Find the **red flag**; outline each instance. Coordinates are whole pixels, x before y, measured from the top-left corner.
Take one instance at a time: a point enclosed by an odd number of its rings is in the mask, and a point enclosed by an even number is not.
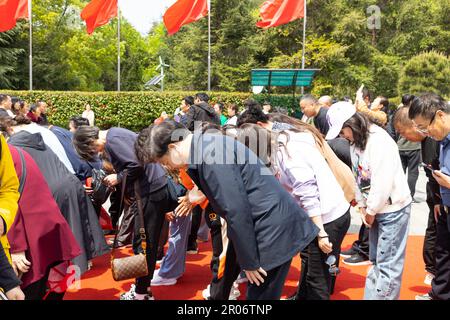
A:
[[[19,0],[19,4],[17,9],[15,18],[18,19],[22,19],[20,18],[26,19],[29,17],[28,8],[28,0]]]
[[[277,26],[285,24],[290,22],[304,17],[304,0],[269,0],[264,2],[260,9],[260,15],[262,20],[257,23],[257,26],[263,28],[268,28]]]
[[[164,23],[169,35],[171,35],[179,31],[182,26],[198,20],[204,17],[208,14],[208,9],[207,0],[179,0],[169,8],[167,10],[163,17]]]
[[[8,31],[9,30],[15,27],[16,23],[16,14],[19,3],[20,0],[0,0],[0,32]]]
[[[88,33],[91,35],[96,28],[106,24],[113,18],[117,16],[118,10],[118,0],[93,0],[88,3],[81,13],[81,17],[86,23]]]

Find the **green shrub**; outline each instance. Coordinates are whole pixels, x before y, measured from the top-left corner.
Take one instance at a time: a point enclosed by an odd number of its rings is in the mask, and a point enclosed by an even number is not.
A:
[[[427,92],[433,92],[446,98],[450,98],[450,60],[446,55],[433,51],[420,54],[412,58],[407,62],[402,71],[400,76],[398,89],[400,95],[407,93],[418,95]]]
[[[180,104],[182,97],[196,94],[192,92],[98,92],[92,93],[86,92],[30,91],[0,91],[0,92],[19,97],[27,102],[32,103],[41,100],[49,103],[48,116],[51,124],[67,128],[69,119],[73,116],[82,114],[85,105],[89,102],[96,117],[96,125],[103,129],[118,126],[127,128],[134,131],[138,131],[148,126],[165,110],[170,116]],[[275,106],[282,106],[292,111],[292,96],[286,95],[273,95],[269,97],[262,95],[254,95],[250,93],[233,93],[211,92],[211,102],[221,101],[226,104],[234,103],[242,107],[245,100],[249,98],[253,98],[261,102],[268,100]]]

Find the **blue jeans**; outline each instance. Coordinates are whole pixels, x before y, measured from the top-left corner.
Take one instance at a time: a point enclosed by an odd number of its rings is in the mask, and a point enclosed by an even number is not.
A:
[[[173,220],[170,224],[170,228],[169,246],[167,253],[162,261],[160,269],[158,273],[159,277],[170,279],[174,278],[176,279],[182,276],[185,270],[186,252],[188,243],[188,239],[191,229],[191,220],[192,216],[191,214],[185,217],[179,217]]]
[[[408,233],[411,205],[409,205],[399,211],[395,212],[376,215],[374,223],[370,229],[369,238],[369,244],[370,252],[369,257],[373,265],[369,271],[366,280],[364,296],[364,300],[394,300],[399,298],[400,293]]]

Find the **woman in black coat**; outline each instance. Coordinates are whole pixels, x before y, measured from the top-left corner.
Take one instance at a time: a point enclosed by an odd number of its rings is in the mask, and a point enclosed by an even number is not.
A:
[[[239,265],[245,272],[250,283],[247,292],[247,300],[276,300],[280,298],[286,277],[293,257],[306,247],[318,235],[318,229],[311,221],[306,213],[284,189],[253,152],[237,141],[227,136],[190,133],[181,125],[172,121],[167,121],[159,125],[153,125],[141,132],[136,145],[137,158],[144,162],[159,162],[172,169],[185,168],[192,179],[209,200],[214,211],[228,223],[228,237],[234,246]]]

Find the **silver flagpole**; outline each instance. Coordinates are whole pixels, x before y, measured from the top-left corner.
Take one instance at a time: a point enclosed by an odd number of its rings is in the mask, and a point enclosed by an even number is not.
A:
[[[29,22],[29,90],[32,91],[33,89],[33,74],[32,69],[33,71],[32,58],[32,0],[28,0],[28,4]]]
[[[212,91],[211,90],[211,0],[208,0],[208,92]]]
[[[118,49],[118,58],[117,56],[118,61],[117,78],[117,91],[120,92],[121,90],[121,67],[120,48],[120,34],[121,36],[120,30],[120,26],[121,22],[120,17],[120,12],[119,1],[117,2],[118,10],[118,31],[117,29],[118,35],[118,45],[117,43]]]
[[[303,36],[302,55],[302,69],[306,68],[305,67],[305,53],[306,35],[307,16],[307,2],[308,1],[304,0],[304,10],[303,29]],[[304,93],[304,85],[303,87],[302,85],[301,90],[302,96]]]

